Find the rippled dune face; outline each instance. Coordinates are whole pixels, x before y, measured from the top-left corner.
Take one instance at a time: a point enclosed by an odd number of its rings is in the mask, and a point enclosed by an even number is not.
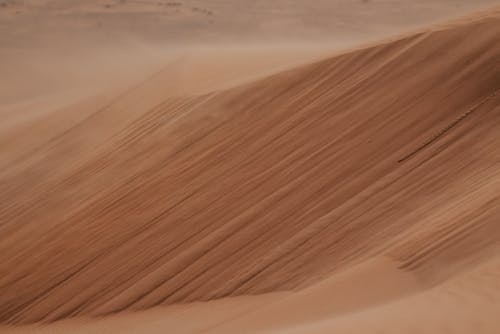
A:
[[[30,1],[0,0],[0,70],[3,74],[0,89],[0,333],[329,333],[497,333],[500,304],[500,197],[500,12],[495,1],[320,1],[312,3],[305,1]]]

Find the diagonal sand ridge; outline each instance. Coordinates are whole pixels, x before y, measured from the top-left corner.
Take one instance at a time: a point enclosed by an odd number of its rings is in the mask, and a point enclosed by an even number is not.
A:
[[[500,16],[498,8],[457,22],[317,60],[255,79],[182,94],[162,94],[164,75],[154,76],[115,98],[80,102],[58,111],[48,125],[75,114],[61,131],[2,159],[0,205],[0,323],[25,328],[0,328],[13,333],[33,330],[43,332],[159,332],[173,329],[187,333],[392,333],[403,332],[496,333],[498,326],[495,321],[500,298],[498,262],[500,239],[500,138],[498,129],[500,125]]]

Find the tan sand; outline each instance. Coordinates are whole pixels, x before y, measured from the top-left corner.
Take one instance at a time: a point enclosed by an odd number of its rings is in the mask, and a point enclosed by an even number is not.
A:
[[[365,46],[342,52],[312,43],[302,52],[296,43],[223,47],[191,46],[171,51],[162,49],[149,58],[139,52],[116,65],[107,75],[147,58],[152,61],[108,81],[89,87],[88,79],[76,74],[75,86],[23,92],[18,82],[0,109],[5,122],[0,128],[0,332],[11,333],[320,333],[497,333],[500,304],[500,205],[500,138],[498,130],[500,119],[500,9],[491,9],[460,20],[379,42],[352,38]],[[72,22],[88,24],[112,3],[79,2],[67,7],[57,1],[38,6],[28,0],[24,5],[29,18],[51,4],[56,20],[86,13],[93,19]],[[150,4],[130,1],[112,15],[138,11],[149,17]],[[9,0],[4,13],[13,23],[19,3]],[[193,6],[188,14],[180,9],[179,22],[192,22]],[[280,23],[270,31],[276,34],[288,26]],[[227,41],[235,37],[213,29]],[[295,16],[283,10],[284,22]],[[107,64],[91,59],[96,68]]]

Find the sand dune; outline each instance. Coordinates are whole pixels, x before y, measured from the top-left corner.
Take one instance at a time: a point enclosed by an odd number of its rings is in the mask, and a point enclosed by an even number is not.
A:
[[[499,265],[500,247],[500,171],[498,163],[500,156],[500,12],[495,9],[455,22],[279,71],[280,58],[263,60],[246,69],[233,61],[236,75],[210,75],[203,81],[203,71],[194,71],[190,83],[173,95],[167,76],[155,74],[114,96],[86,98],[29,121],[13,120],[3,133],[0,187],[0,317],[5,332],[88,333],[106,332],[247,333],[429,333],[496,333],[500,329],[496,318],[500,307]],[[24,132],[28,138],[32,130],[36,136],[13,148],[6,143]],[[207,68],[202,59],[188,63]],[[299,64],[312,55],[295,56]]]
[[[179,52],[197,56],[197,51],[190,52],[190,47],[216,48],[223,59],[229,57],[234,46],[243,45],[247,50],[253,44],[258,56],[271,55],[264,47],[282,44],[300,46],[288,51],[280,59],[284,63],[297,52],[326,45],[327,49],[348,47],[437,21],[482,7],[498,4],[498,0],[421,0],[417,1],[397,0],[317,0],[313,2],[304,0],[242,0],[220,1],[176,0],[0,0],[0,78],[0,106],[43,96],[69,92],[85,97],[92,93],[109,93],[108,87],[126,83],[132,85],[165,65],[165,59],[178,57]],[[252,66],[254,58],[250,56],[244,64]],[[230,60],[246,59],[239,53]]]
[[[335,332],[346,333],[364,332],[369,333],[471,333],[496,333],[498,329],[497,314],[500,301],[498,281],[499,260],[496,256],[480,265],[456,276],[440,285],[425,290],[410,272],[401,272],[387,259],[369,261],[302,291],[294,293],[285,292],[254,296],[244,296],[208,302],[157,308],[145,312],[117,315],[96,319],[77,319],[58,322],[45,326],[28,326],[5,329],[5,333],[17,334],[34,333],[107,333],[111,332],[130,333],[144,332],[149,333],[163,333],[167,330],[175,329],[176,333],[327,333]],[[385,294],[392,292],[393,296],[388,300]]]

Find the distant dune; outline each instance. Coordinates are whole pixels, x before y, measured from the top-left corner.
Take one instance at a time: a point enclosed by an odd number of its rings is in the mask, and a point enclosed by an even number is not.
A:
[[[66,105],[42,121],[4,129],[0,179],[0,320],[6,333],[110,333],[333,333],[499,333],[500,292],[500,10],[493,9],[457,21],[326,57],[290,69],[279,70],[280,61],[265,61],[246,70],[233,60],[236,76],[209,76],[206,82],[197,70],[187,87],[172,95],[167,76],[155,74],[111,98],[102,96]],[[302,64],[309,54],[294,59]]]
[[[350,47],[367,41],[385,37],[487,6],[498,4],[498,0],[316,0],[312,2],[307,0],[242,0],[220,1],[180,0],[0,0],[0,82],[0,115],[3,105],[51,95],[73,96],[73,101],[96,94],[112,94],[117,85],[132,85],[158,70],[170,59],[186,54],[197,56],[197,51],[190,51],[190,46],[217,49],[219,54],[231,55],[231,50],[241,46],[247,49],[253,45],[258,57],[266,53],[266,46],[297,46],[280,57],[282,63],[288,63],[288,57],[295,58],[295,53],[320,46],[329,50]],[[232,58],[244,60],[251,65],[253,59],[238,55]],[[229,45],[228,53],[220,51]]]

